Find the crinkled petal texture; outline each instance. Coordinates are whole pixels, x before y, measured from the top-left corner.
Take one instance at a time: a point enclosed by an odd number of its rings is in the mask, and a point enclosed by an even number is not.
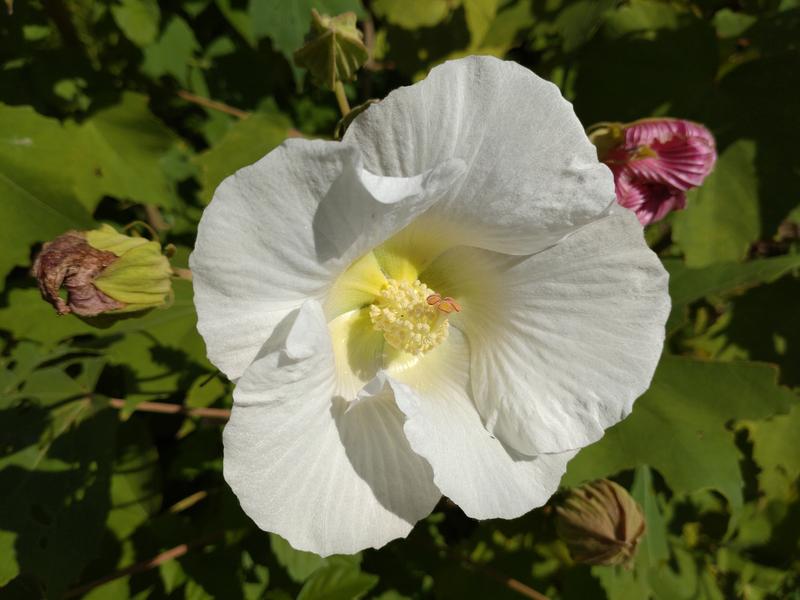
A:
[[[453,328],[446,344],[434,350],[415,366],[393,375],[393,387],[398,405],[406,416],[405,431],[413,449],[427,459],[433,467],[435,483],[442,492],[456,503],[468,516],[479,519],[500,518],[515,518],[545,503],[556,490],[573,452],[536,456],[523,456],[490,434],[483,425],[472,399],[470,380],[470,352],[466,337],[457,329]]]
[[[441,227],[457,222],[462,243],[512,254],[527,254],[551,245],[568,232],[598,217],[615,200],[610,171],[597,160],[596,149],[589,141],[572,108],[555,85],[540,78],[518,64],[484,56],[448,62],[433,69],[423,82],[396,90],[355,119],[343,139],[356,144],[363,153],[367,169],[384,175],[407,176],[425,171],[454,157],[467,163],[467,174],[420,221],[433,220]]]
[[[255,164],[240,170],[221,184],[200,223],[195,248],[190,261],[198,319],[198,328],[206,343],[209,359],[232,380],[240,377],[279,322],[308,299],[323,299],[332,282],[350,263],[398,231],[431,206],[463,174],[463,162],[450,159],[412,177],[381,177],[364,170],[357,149],[337,142],[289,140]]]
[[[471,348],[471,378],[475,402],[489,431],[522,454],[558,453],[586,446],[599,439],[607,428],[630,414],[634,400],[648,388],[663,346],[665,321],[670,307],[666,273],[659,259],[644,243],[642,229],[634,214],[620,207],[606,217],[584,227],[543,252],[528,256],[511,256],[473,248],[453,248],[434,262],[425,276],[434,289],[443,289],[459,300],[464,310],[451,321],[466,332]]]
[[[428,515],[440,497],[427,461],[412,451],[403,433],[403,416],[395,404],[391,391],[385,385],[365,390],[359,399],[351,405],[334,396],[335,374],[330,338],[321,305],[311,300],[284,320],[236,385],[232,415],[224,431],[224,475],[248,515],[264,530],[275,532],[287,539],[293,547],[325,555],[356,552],[367,547],[379,547],[393,539],[407,535],[416,521]]]

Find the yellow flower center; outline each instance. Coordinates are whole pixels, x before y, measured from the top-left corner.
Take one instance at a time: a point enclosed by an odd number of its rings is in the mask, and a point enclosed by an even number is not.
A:
[[[438,346],[447,338],[449,329],[448,314],[459,311],[460,307],[452,298],[443,298],[418,280],[412,282],[388,279],[375,302],[369,308],[369,314],[374,328],[378,331],[382,332],[387,343],[398,349],[414,355],[420,355]]]

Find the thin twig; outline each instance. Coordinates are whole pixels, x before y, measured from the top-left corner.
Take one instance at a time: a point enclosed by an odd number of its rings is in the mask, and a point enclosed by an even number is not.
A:
[[[182,405],[157,402],[141,402],[131,408],[136,411],[148,412],[164,414],[184,414],[190,416],[222,420],[228,420],[231,413],[229,409],[215,408],[190,408]],[[108,401],[111,407],[119,409],[125,409],[127,404],[124,399],[112,398]]]
[[[477,563],[465,556],[455,551],[448,551],[448,554],[470,567],[502,584],[509,589],[532,600],[550,600],[548,597],[520,581],[504,574],[487,565]]]
[[[160,233],[170,229],[170,225],[165,221],[158,207],[147,203],[144,207],[147,220],[150,226],[155,230]]]
[[[120,578],[146,571],[187,554],[189,550],[206,545],[213,539],[222,535],[222,532],[217,532],[194,542],[182,544],[165,551],[150,559],[111,573],[98,579],[67,591],[63,598],[68,598],[82,595],[93,589]]]
[[[185,90],[178,90],[177,95],[181,98],[187,101],[209,109],[225,113],[240,119],[247,118],[251,113],[231,106],[224,103],[199,96]]]
[[[252,113],[226,104],[221,102],[201,97],[184,90],[179,90],[177,93],[178,96],[187,101],[209,109],[225,113],[240,119],[244,119],[250,116]],[[303,133],[294,128],[289,128],[286,133],[287,137],[295,138],[298,137],[305,137]]]
[[[206,498],[209,494],[207,491],[201,490],[177,502],[170,507],[167,512],[175,514],[186,510]]]

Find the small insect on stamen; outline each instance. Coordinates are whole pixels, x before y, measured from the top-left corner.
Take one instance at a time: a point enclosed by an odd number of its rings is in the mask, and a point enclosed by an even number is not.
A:
[[[432,306],[434,306],[441,312],[448,314],[455,312],[460,312],[462,309],[460,305],[451,297],[443,297],[439,294],[432,294],[426,298],[427,303]]]

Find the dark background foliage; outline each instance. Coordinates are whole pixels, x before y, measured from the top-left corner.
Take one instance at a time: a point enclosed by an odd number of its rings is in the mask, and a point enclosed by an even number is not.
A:
[[[240,598],[299,599],[521,598],[527,585],[554,599],[800,599],[800,465],[798,389],[800,348],[798,224],[800,220],[800,4],[795,0],[372,0],[18,0],[0,19],[0,362],[0,594],[4,598]],[[39,244],[69,229],[145,220],[178,249],[173,264],[184,268],[200,215],[219,181],[291,136],[330,137],[340,116],[333,94],[315,88],[289,59],[309,30],[311,7],[330,14],[354,10],[374,57],[347,91],[353,105],[424,77],[431,66],[453,57],[482,52],[514,59],[557,84],[585,123],[668,115],[704,122],[717,137],[721,157],[704,186],[690,193],[688,209],[648,228],[646,237],[670,270],[673,304],[664,356],[651,389],[638,401],[633,415],[575,458],[562,484],[613,476],[643,505],[648,529],[633,569],[577,566],[554,533],[552,504],[514,521],[473,522],[447,500],[405,540],[351,557],[322,558],[293,550],[284,540],[258,530],[242,512],[221,476],[221,421],[186,410],[229,407],[231,385],[208,364],[195,324],[189,283],[176,280],[174,305],[99,330],[72,316],[58,318],[41,299],[26,271]],[[174,415],[134,409],[144,401],[185,408]]]

